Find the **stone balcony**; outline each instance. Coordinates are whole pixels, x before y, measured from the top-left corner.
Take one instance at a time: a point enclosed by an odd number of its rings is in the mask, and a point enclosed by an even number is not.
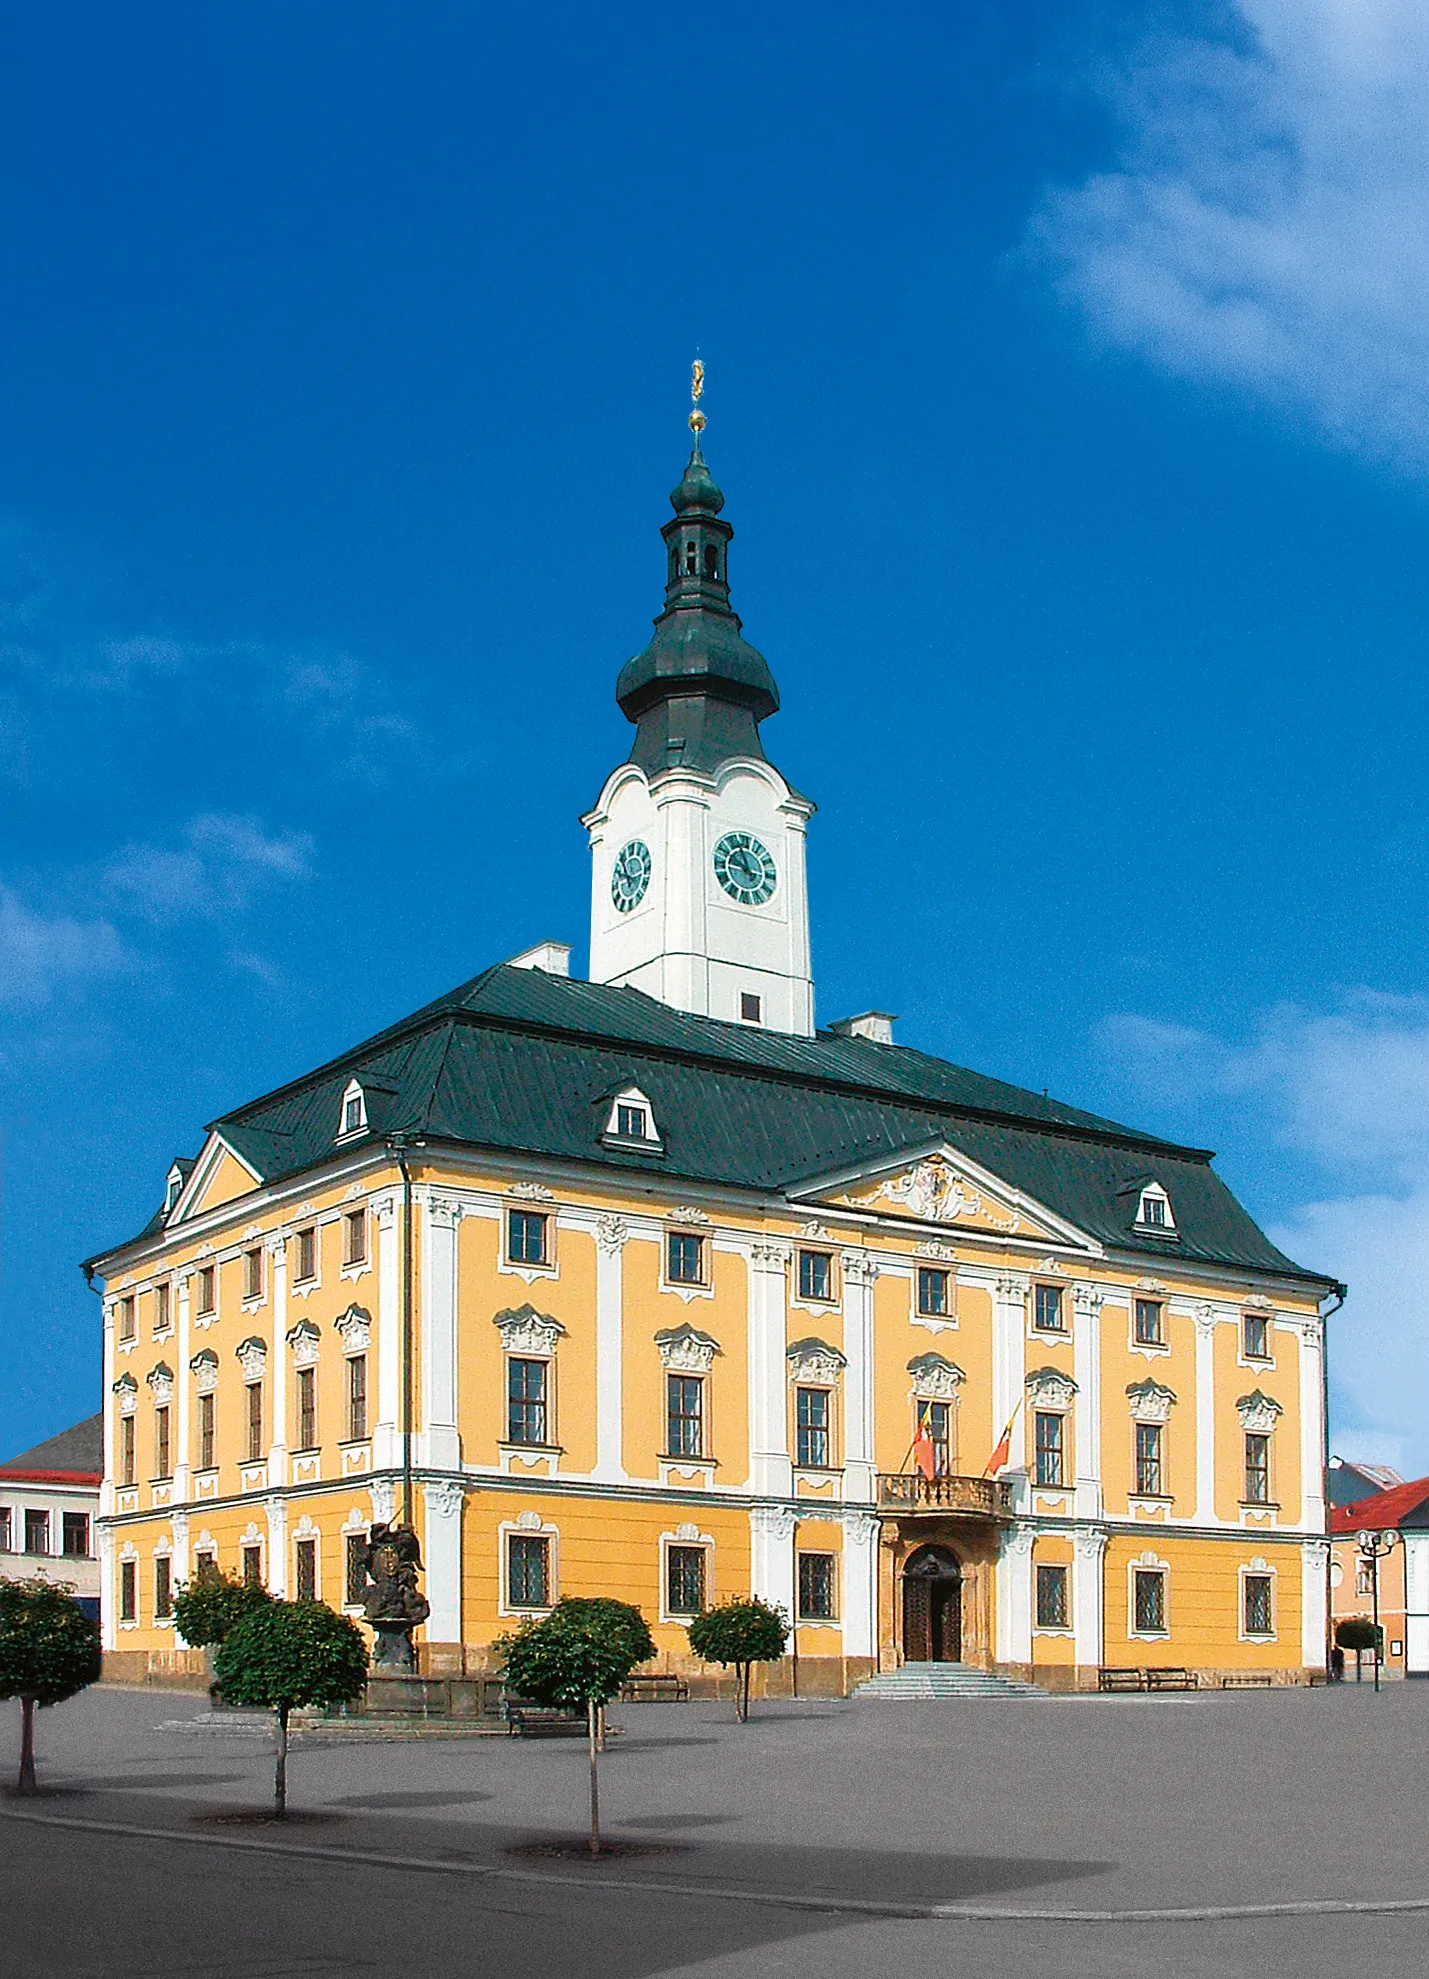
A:
[[[965,1516],[1002,1520],[1012,1517],[1012,1485],[1001,1480],[948,1475],[928,1478],[917,1472],[909,1474],[878,1474],[878,1510],[903,1516],[923,1514]]]

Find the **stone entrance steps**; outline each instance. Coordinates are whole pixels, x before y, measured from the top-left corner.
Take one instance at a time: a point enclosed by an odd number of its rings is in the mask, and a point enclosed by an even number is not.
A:
[[[941,1700],[966,1697],[1045,1697],[1050,1694],[1039,1686],[958,1663],[940,1662],[908,1662],[896,1671],[884,1673],[859,1685],[854,1696],[899,1700]]]

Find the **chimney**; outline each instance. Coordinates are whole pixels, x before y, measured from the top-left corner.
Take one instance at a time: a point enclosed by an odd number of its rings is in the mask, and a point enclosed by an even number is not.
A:
[[[538,970],[560,977],[569,977],[571,945],[552,941],[547,941],[538,944],[508,959],[507,966]]]
[[[845,1019],[835,1021],[828,1026],[831,1031],[841,1036],[861,1038],[882,1044],[891,1044],[893,1040],[893,1025],[897,1020],[894,1014],[876,1010],[870,1010]]]

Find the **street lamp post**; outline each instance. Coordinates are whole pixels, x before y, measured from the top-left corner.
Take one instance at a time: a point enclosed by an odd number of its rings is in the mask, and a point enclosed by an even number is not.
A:
[[[1397,1540],[1397,1533],[1392,1527],[1382,1530],[1361,1530],[1357,1536],[1357,1544],[1362,1559],[1369,1568],[1372,1587],[1373,1619],[1375,1642],[1374,1688],[1377,1693],[1380,1687],[1381,1639],[1379,1624],[1379,1561],[1393,1550]]]

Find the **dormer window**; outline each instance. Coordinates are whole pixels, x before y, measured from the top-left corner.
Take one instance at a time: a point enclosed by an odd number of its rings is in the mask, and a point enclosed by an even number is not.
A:
[[[342,1096],[338,1140],[364,1133],[367,1128],[366,1104],[362,1086],[354,1079],[349,1083]]]
[[[636,1087],[630,1086],[610,1096],[609,1108],[601,1138],[604,1145],[646,1152],[663,1153],[663,1147],[653,1107],[648,1097]]]
[[[1138,1225],[1147,1230],[1171,1232],[1176,1228],[1167,1192],[1158,1184],[1148,1184],[1141,1189],[1136,1220]]]
[[[172,1214],[183,1188],[185,1177],[183,1171],[176,1163],[168,1173],[166,1182],[165,1205],[165,1216]]]

